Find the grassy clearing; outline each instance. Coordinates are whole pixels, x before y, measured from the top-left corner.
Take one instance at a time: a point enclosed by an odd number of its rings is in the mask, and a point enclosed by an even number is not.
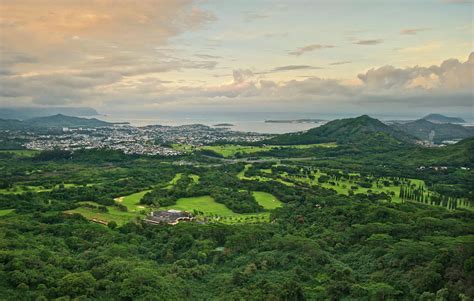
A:
[[[188,175],[191,177],[194,182],[194,183],[198,184],[200,179],[200,176],[198,175],[192,174]]]
[[[252,167],[252,164],[246,164],[243,170],[241,171],[236,175],[238,179],[243,180],[263,181],[271,181],[273,180],[281,183],[288,186],[294,186],[294,184],[283,179],[278,178],[278,179],[269,178],[261,176],[255,176],[249,177],[245,176],[245,172],[250,168]],[[272,174],[271,170],[267,169],[264,173],[268,174]]]
[[[182,175],[182,173],[177,173],[173,179],[168,183],[171,185],[176,185],[177,182],[181,179]]]
[[[13,154],[17,156],[24,157],[32,157],[39,153],[39,151],[35,150],[0,150],[0,153],[9,153]]]
[[[263,152],[278,148],[294,148],[303,149],[317,147],[335,147],[338,145],[334,143],[322,143],[320,144],[297,145],[281,146],[277,145],[257,146],[251,146],[229,145],[205,146],[195,149],[208,150],[213,151],[225,157],[234,157],[237,153],[244,154],[251,154],[259,152]]]
[[[140,205],[140,201],[144,195],[150,191],[152,190],[146,190],[144,191],[143,191],[126,196],[117,198],[114,200],[118,203],[120,203],[126,206],[129,212],[138,212],[144,210],[145,208],[144,206]]]
[[[270,217],[270,212],[265,212],[254,214],[241,214],[233,212],[224,205],[216,202],[211,196],[201,196],[197,197],[183,198],[179,199],[175,205],[160,208],[160,210],[167,210],[172,209],[192,212],[199,211],[198,219],[207,219],[208,221],[219,222],[230,224],[241,223],[268,222]],[[120,210],[114,206],[107,206],[107,213],[99,209],[100,205],[94,202],[80,202],[81,207],[71,210],[66,211],[67,214],[80,214],[86,218],[93,221],[101,221],[107,223],[114,221],[120,226],[134,219],[139,219],[144,218],[147,212],[150,208],[139,210],[136,206],[134,211],[129,211],[125,212]],[[259,196],[264,199],[268,207],[271,205],[274,206],[270,201],[270,197],[266,196]],[[140,193],[129,195],[129,200],[136,200]]]
[[[150,210],[150,208],[140,205],[140,200],[149,190],[143,191],[115,199],[116,203],[126,206],[127,211],[123,211],[115,206],[106,206],[107,210],[106,213],[98,208],[102,206],[94,202],[80,202],[81,207],[65,212],[70,214],[77,213],[82,215],[89,220],[97,220],[105,222],[115,221],[117,224],[121,225],[136,218],[143,218]]]
[[[327,182],[319,183],[318,179],[322,176],[327,174],[319,170],[312,172],[314,180],[304,176],[286,175],[282,174],[281,177],[313,185],[320,186],[324,188],[335,190],[338,194],[348,195],[352,187],[356,187],[358,188],[352,191],[356,194],[360,193],[365,194],[370,190],[374,193],[380,193],[384,192],[391,195],[392,202],[400,203],[402,201],[399,196],[400,190],[400,186],[396,185],[385,186],[383,185],[377,185],[377,179],[373,179],[371,188],[361,187],[358,183],[360,180],[360,174],[356,173],[352,173],[348,174],[354,179],[340,179],[336,181],[335,179],[329,180],[335,184]],[[429,192],[423,180],[415,179],[406,179],[412,184],[425,187],[425,196],[429,194]],[[387,178],[380,178],[379,181],[388,180],[391,180]]]
[[[165,189],[169,189],[173,188],[174,184],[175,186],[177,182],[181,179],[182,175],[182,173],[177,173],[174,177],[168,184],[165,188]]]
[[[0,209],[0,217],[5,216],[13,212],[14,212],[15,209]]]
[[[17,185],[16,185],[11,188],[4,189],[0,189],[0,194],[19,194],[27,192],[39,192],[50,191],[53,189],[47,189],[41,186],[18,185]]]
[[[172,144],[172,147],[173,149],[188,153],[193,151],[199,148],[197,147],[192,145],[180,144]]]
[[[53,188],[46,188],[42,186],[20,185],[16,185],[12,187],[5,189],[0,189],[0,194],[19,194],[27,192],[47,192],[52,191]],[[70,183],[67,183],[63,184],[59,184],[54,186],[54,188],[58,188],[62,185],[66,188],[77,187],[82,186],[84,185],[78,184]],[[93,186],[96,184],[86,184],[86,186]]]
[[[103,212],[96,208],[84,207],[81,206],[75,209],[67,211],[65,212],[71,214],[76,213],[80,214],[86,218],[90,220],[96,220],[100,221],[107,222],[115,221],[117,224],[122,225],[136,218],[141,218],[146,215],[140,213],[134,212],[125,212],[120,210],[116,207],[112,206],[107,207],[108,212]],[[98,206],[98,204],[91,202],[86,202],[94,204]]]
[[[160,210],[167,210],[172,209],[193,212],[199,212],[199,218],[226,223],[257,222],[265,222],[269,221],[270,216],[269,212],[265,212],[253,214],[240,214],[232,211],[223,204],[216,202],[211,196],[200,196],[196,197],[182,198],[178,199],[175,205],[160,208]],[[116,202],[127,207],[127,211],[121,211],[117,206],[106,206],[107,211],[100,210],[101,205],[94,202],[80,202],[80,207],[65,212],[70,214],[77,213],[82,215],[89,220],[107,222],[114,221],[120,225],[136,218],[143,218],[152,208],[140,205],[140,200],[150,189],[136,193],[115,199]],[[257,191],[252,193],[258,203],[268,210],[278,208],[283,204],[271,194]],[[194,175],[195,182],[199,180],[198,176]]]
[[[241,180],[244,179],[252,179],[245,176],[245,172],[250,168],[252,167],[252,164],[246,164],[243,170],[241,171],[237,174],[237,178]]]
[[[173,188],[182,177],[184,175],[181,173],[179,173],[175,175],[175,176],[168,184],[165,188],[165,189],[169,189]],[[195,184],[199,183],[200,177],[199,175],[191,174],[189,174],[189,176],[193,181]]]
[[[266,209],[269,210],[277,208],[282,206],[282,204],[276,197],[271,194],[264,192],[254,191],[256,192],[252,192],[253,195],[257,202]]]
[[[175,205],[172,205],[167,207],[163,207],[163,209],[173,209],[191,212],[195,210],[200,211],[207,215],[214,214],[224,216],[228,216],[236,214],[224,205],[216,202],[212,197],[208,196],[200,196],[196,197],[182,198],[178,199]]]
[[[196,210],[200,212],[198,218],[205,218],[211,221],[226,223],[230,224],[241,223],[268,222],[270,217],[269,212],[265,212],[253,214],[242,214],[233,212],[224,205],[216,202],[211,196],[198,196],[200,197],[180,198],[175,205],[161,208],[166,210],[171,209],[193,212]]]

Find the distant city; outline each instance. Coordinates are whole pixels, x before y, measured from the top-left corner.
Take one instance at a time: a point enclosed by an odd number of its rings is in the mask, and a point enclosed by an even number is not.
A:
[[[213,128],[202,125],[187,125],[174,127],[170,126],[157,126],[135,127],[128,125],[113,125],[109,126],[92,128],[70,128],[66,127],[45,133],[38,133],[30,131],[10,131],[10,139],[24,139],[28,141],[24,145],[27,149],[38,150],[50,150],[57,149],[66,150],[89,149],[106,149],[119,150],[126,154],[150,155],[173,156],[182,154],[184,152],[170,147],[174,144],[178,144],[198,147],[199,146],[211,144],[217,142],[243,142],[247,143],[260,141],[268,137],[268,135],[255,133],[248,133],[233,131],[223,128]]]

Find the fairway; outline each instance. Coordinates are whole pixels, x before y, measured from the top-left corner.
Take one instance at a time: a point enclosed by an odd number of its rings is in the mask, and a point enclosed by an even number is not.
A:
[[[0,217],[3,216],[7,215],[13,212],[15,210],[13,209],[0,209]]]
[[[399,203],[403,201],[399,196],[400,190],[400,186],[396,185],[384,186],[377,186],[377,181],[375,180],[371,181],[372,186],[369,188],[362,187],[356,183],[360,180],[360,173],[349,173],[350,176],[355,178],[352,180],[342,179],[336,180],[332,177],[331,180],[335,185],[328,182],[319,183],[318,179],[322,176],[327,176],[327,174],[318,170],[311,173],[316,178],[312,179],[305,176],[293,175],[281,175],[282,177],[301,182],[317,186],[320,186],[327,189],[333,189],[339,194],[349,195],[349,191],[351,191],[351,187],[358,187],[353,192],[356,194],[360,193],[365,194],[369,193],[369,190],[374,193],[386,193],[391,195],[391,201],[395,203]],[[426,187],[425,183],[423,180],[408,178],[406,180],[415,185],[425,187],[425,191],[424,195],[426,196],[431,192]],[[380,178],[379,180],[384,180],[384,178]]]
[[[24,157],[32,157],[40,152],[36,150],[30,150],[24,149],[26,150],[0,150],[0,153],[9,153],[13,154],[17,156]]]
[[[205,146],[200,148],[202,150],[209,150],[214,152],[224,157],[233,157],[237,154],[251,154],[261,152],[269,151],[273,149],[282,148],[289,148],[304,149],[316,147],[323,147],[327,148],[331,147],[335,147],[338,145],[335,143],[322,143],[318,144],[296,145],[277,145],[255,146],[226,145],[209,146]]]
[[[121,197],[114,199],[116,202],[124,205],[127,207],[128,211],[133,212],[140,211],[144,209],[145,209],[145,207],[140,205],[140,201],[144,195],[150,191],[152,190],[147,190],[136,193],[127,196]]]
[[[0,189],[0,194],[19,194],[27,192],[41,192],[50,191],[53,189],[47,189],[41,186],[36,186],[20,185],[16,185],[11,188],[5,189]]]
[[[254,191],[252,193],[257,202],[263,207],[268,210],[278,208],[282,206],[282,204],[276,197],[271,194],[264,192]]]
[[[188,176],[192,178],[190,179],[194,180],[192,181],[197,184],[197,182],[198,184],[200,180],[200,176],[199,175],[191,174]]]
[[[255,176],[249,177],[245,176],[245,172],[250,168],[252,167],[252,164],[246,164],[243,170],[241,171],[236,175],[239,180],[245,180],[264,181],[271,181],[273,180],[281,183],[287,186],[294,186],[294,184],[290,182],[288,182],[283,179],[279,178],[275,179],[261,176]],[[271,169],[267,169],[265,170],[261,170],[266,174],[271,175]]]
[[[167,206],[162,209],[173,209],[192,212],[195,210],[203,212],[206,214],[215,214],[225,216],[235,215],[236,213],[233,212],[224,205],[216,202],[212,197],[208,196],[199,196],[201,197],[196,197],[182,198],[178,199],[175,205]]]
[[[169,182],[167,186],[165,186],[165,189],[170,189],[174,187],[183,176],[183,174],[181,173],[179,173],[175,175],[173,179]],[[187,175],[192,179],[195,184],[199,183],[200,177],[199,175],[191,174]]]
[[[210,219],[211,220],[226,223],[255,222],[262,222],[269,221],[270,216],[268,212],[243,214],[233,212],[224,205],[216,202],[211,196],[201,196],[199,197],[180,198],[175,205],[165,207],[161,208],[165,210],[171,209],[194,212],[194,210],[202,212],[202,216]]]
[[[174,209],[194,213],[195,210],[200,212],[200,216],[203,216],[211,220],[226,223],[253,222],[263,222],[269,220],[269,212],[242,214],[233,212],[223,204],[216,202],[211,196],[201,196],[197,197],[179,198],[175,205],[161,207],[160,210],[165,210]],[[141,198],[150,190],[146,190],[123,197],[116,198],[115,201],[126,206],[128,211],[121,211],[117,206],[106,206],[108,212],[104,212],[96,208],[92,208],[88,206],[102,206],[94,202],[79,202],[83,206],[65,212],[70,214],[77,213],[90,220],[97,220],[105,222],[114,221],[121,225],[136,218],[143,218],[151,208],[139,205]],[[282,203],[276,199],[273,195],[263,192],[252,192],[257,202],[267,210],[281,207]]]
[[[115,221],[118,225],[122,225],[138,217],[142,218],[144,215],[137,213],[128,212],[120,211],[117,207],[111,206],[107,206],[108,212],[103,212],[98,209],[87,207],[79,207],[75,209],[66,211],[66,213],[72,214],[75,213],[81,214],[81,215],[90,220],[97,220],[107,222]],[[87,203],[92,203],[91,201]]]

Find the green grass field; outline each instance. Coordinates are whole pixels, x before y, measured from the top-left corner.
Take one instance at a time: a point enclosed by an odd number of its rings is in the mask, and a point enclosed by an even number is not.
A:
[[[181,179],[182,175],[182,173],[177,173],[174,177],[169,183],[170,185],[174,185]]]
[[[40,152],[36,150],[0,150],[0,153],[9,153],[13,154],[17,156],[26,157],[32,157]]]
[[[357,189],[353,191],[355,194],[360,193],[366,194],[370,190],[375,193],[380,193],[384,192],[389,194],[394,193],[391,198],[392,202],[398,203],[403,202],[399,196],[400,190],[400,186],[397,185],[383,186],[378,187],[375,180],[372,183],[372,187],[368,188],[362,187],[357,184],[358,179],[361,175],[357,173],[352,173],[348,175],[354,177],[354,180],[334,180],[335,185],[326,182],[324,183],[319,183],[318,180],[322,175],[328,175],[325,173],[318,170],[312,173],[315,178],[314,180],[307,177],[300,176],[296,176],[282,175],[284,179],[286,177],[289,179],[313,185],[321,186],[321,187],[335,190],[339,194],[343,194],[348,195],[350,190],[351,190],[351,186],[357,186]],[[425,182],[423,180],[415,179],[407,179],[411,184],[415,184],[417,186],[424,186],[426,190],[425,197],[429,192],[426,188]]]
[[[15,209],[0,209],[0,217],[3,216],[7,215],[15,211],[13,210]]]
[[[7,189],[0,189],[0,194],[19,194],[27,192],[39,192],[50,191],[53,189],[47,189],[41,186],[18,185],[17,185],[16,185],[11,188]]]
[[[246,164],[243,170],[238,173],[237,176],[238,179],[243,180],[263,181],[269,181],[274,180],[288,186],[294,186],[294,184],[292,183],[279,178],[277,179],[270,178],[262,176],[255,176],[249,177],[245,176],[245,172],[253,165],[251,164]],[[271,174],[271,170],[267,169],[266,172],[263,169],[262,171],[267,174]]]
[[[177,184],[177,182],[181,179],[183,175],[182,173],[179,173],[175,175],[175,176],[168,184],[165,188],[165,189],[169,189],[173,188],[173,186]],[[195,183],[199,183],[200,177],[199,175],[191,174],[189,174],[189,176],[193,181]]]
[[[257,202],[263,207],[268,210],[274,209],[282,206],[282,204],[276,197],[271,194],[264,192],[254,191],[252,193]]]
[[[163,210],[173,209],[191,212],[197,211],[202,212],[201,216],[210,220],[228,223],[251,222],[260,222],[269,220],[269,213],[265,212],[254,214],[240,214],[232,211],[224,205],[216,202],[211,196],[200,196],[198,197],[180,198],[175,205],[159,208]],[[126,196],[114,199],[116,202],[125,205],[128,211],[126,212],[120,210],[115,206],[106,206],[108,212],[104,212],[96,208],[89,207],[94,206],[99,207],[100,205],[94,202],[80,202],[81,207],[71,210],[65,212],[68,213],[78,213],[91,220],[97,220],[107,222],[114,221],[121,225],[136,218],[142,218],[152,209],[139,205],[140,199],[150,190],[146,190]],[[283,204],[272,195],[264,192],[253,192],[256,201],[266,209],[273,209],[281,206]]]
[[[195,210],[203,212],[208,215],[215,214],[223,216],[228,216],[236,214],[233,212],[224,205],[216,202],[212,197],[208,196],[201,196],[197,197],[182,198],[178,199],[175,205],[164,207],[161,209],[173,209],[191,212]]]
[[[200,177],[199,175],[191,174],[189,175],[196,184],[199,183]]]
[[[264,222],[269,221],[270,216],[269,212],[265,212],[253,214],[242,214],[233,212],[224,205],[216,202],[211,196],[200,196],[198,197],[180,198],[175,205],[161,208],[166,210],[171,209],[186,211],[190,212],[199,211],[203,213],[202,216],[213,221],[217,221],[226,223],[259,222]],[[255,192],[258,197],[258,202],[267,209],[273,209],[282,205],[273,195],[262,192]]]
[[[250,154],[260,152],[268,151],[277,148],[296,148],[301,149],[317,147],[334,147],[338,146],[334,143],[323,143],[319,144],[298,145],[284,146],[273,145],[261,146],[251,146],[229,145],[205,146],[196,149],[206,150],[210,150],[215,152],[225,157],[234,157],[237,153],[246,154]]]
[[[98,209],[87,207],[79,207],[75,209],[66,211],[66,213],[72,214],[75,213],[81,214],[81,215],[90,220],[97,220],[107,222],[115,221],[118,225],[122,225],[136,218],[142,218],[146,215],[135,212],[128,212],[120,211],[117,207],[111,206],[107,206],[108,212],[103,212]],[[88,203],[98,205],[98,204],[91,202],[86,202]]]
[[[245,172],[253,165],[251,164],[246,164],[243,170],[241,171],[237,174],[237,178],[241,180],[244,179],[250,179],[245,176]]]
[[[127,211],[121,211],[117,206],[106,206],[108,212],[104,212],[96,208],[92,208],[89,206],[94,206],[99,207],[100,205],[94,202],[80,202],[81,207],[71,210],[65,212],[68,213],[78,213],[91,220],[98,220],[106,222],[114,221],[118,224],[121,225],[136,218],[142,218],[150,211],[150,207],[143,206],[139,203],[141,199],[149,190],[143,191],[114,199],[116,203],[121,204],[127,207]]]
[[[43,192],[52,191],[52,188],[46,188],[42,186],[20,185],[16,185],[12,187],[7,189],[0,189],[0,194],[19,194],[27,192]],[[64,188],[68,188],[81,186],[83,185],[71,183],[66,183],[64,184]],[[86,186],[93,186],[96,184],[86,184]],[[56,185],[55,184],[55,188],[59,188],[60,184]]]
[[[174,177],[168,184],[165,188],[165,189],[169,189],[173,188],[174,184],[175,186],[176,184],[182,176],[182,173],[177,173]]]
[[[144,191],[143,191],[126,196],[117,198],[114,200],[118,203],[122,204],[126,206],[129,212],[138,212],[143,210],[146,209],[144,206],[140,205],[140,201],[143,196],[151,190],[146,190]]]

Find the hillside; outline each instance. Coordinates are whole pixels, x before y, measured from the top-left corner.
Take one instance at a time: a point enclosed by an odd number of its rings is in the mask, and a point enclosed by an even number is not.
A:
[[[474,167],[474,138],[467,138],[455,144],[442,147],[433,147],[429,148],[423,147],[419,147],[397,153],[395,156],[400,160],[404,162],[409,162],[421,166],[463,166]]]
[[[335,142],[339,144],[356,144],[363,145],[378,144],[397,145],[411,143],[415,142],[416,139],[399,130],[389,126],[376,119],[365,115],[355,118],[342,119],[332,121],[320,127],[314,128],[304,132],[286,134],[280,135],[264,142],[270,144],[290,145],[293,144],[305,144]]]
[[[61,114],[51,116],[43,117],[39,117],[26,120],[23,122],[30,126],[35,127],[45,127],[49,128],[62,127],[97,127],[110,125],[110,123],[93,118],[90,119],[63,115]]]
[[[461,119],[463,118],[455,117],[450,117],[439,114],[430,114],[426,116],[422,118],[422,119],[435,123],[465,123],[465,120]]]
[[[45,108],[39,107],[24,108],[18,107],[0,107],[0,119],[11,119],[24,120],[39,117],[44,117],[53,115],[57,114],[61,114],[69,116],[97,116],[99,113],[95,109],[87,107],[49,107]]]
[[[415,121],[402,124],[393,124],[392,126],[413,136],[419,139],[424,140],[429,140],[431,135],[435,134],[432,139],[434,143],[440,143],[445,140],[465,139],[474,136],[474,129],[462,126],[457,124],[445,123],[434,123],[424,119],[420,119]]]
[[[11,119],[0,119],[0,129],[8,129],[12,130],[17,129],[21,129],[25,127],[23,123],[19,120]]]
[[[103,121],[93,118],[90,119],[86,118],[75,117],[59,114],[51,116],[34,118],[22,121],[9,119],[0,119],[0,128],[13,130],[20,129],[48,128],[58,128],[69,127],[73,128],[82,127],[98,127],[111,125],[112,123],[107,122]]]

